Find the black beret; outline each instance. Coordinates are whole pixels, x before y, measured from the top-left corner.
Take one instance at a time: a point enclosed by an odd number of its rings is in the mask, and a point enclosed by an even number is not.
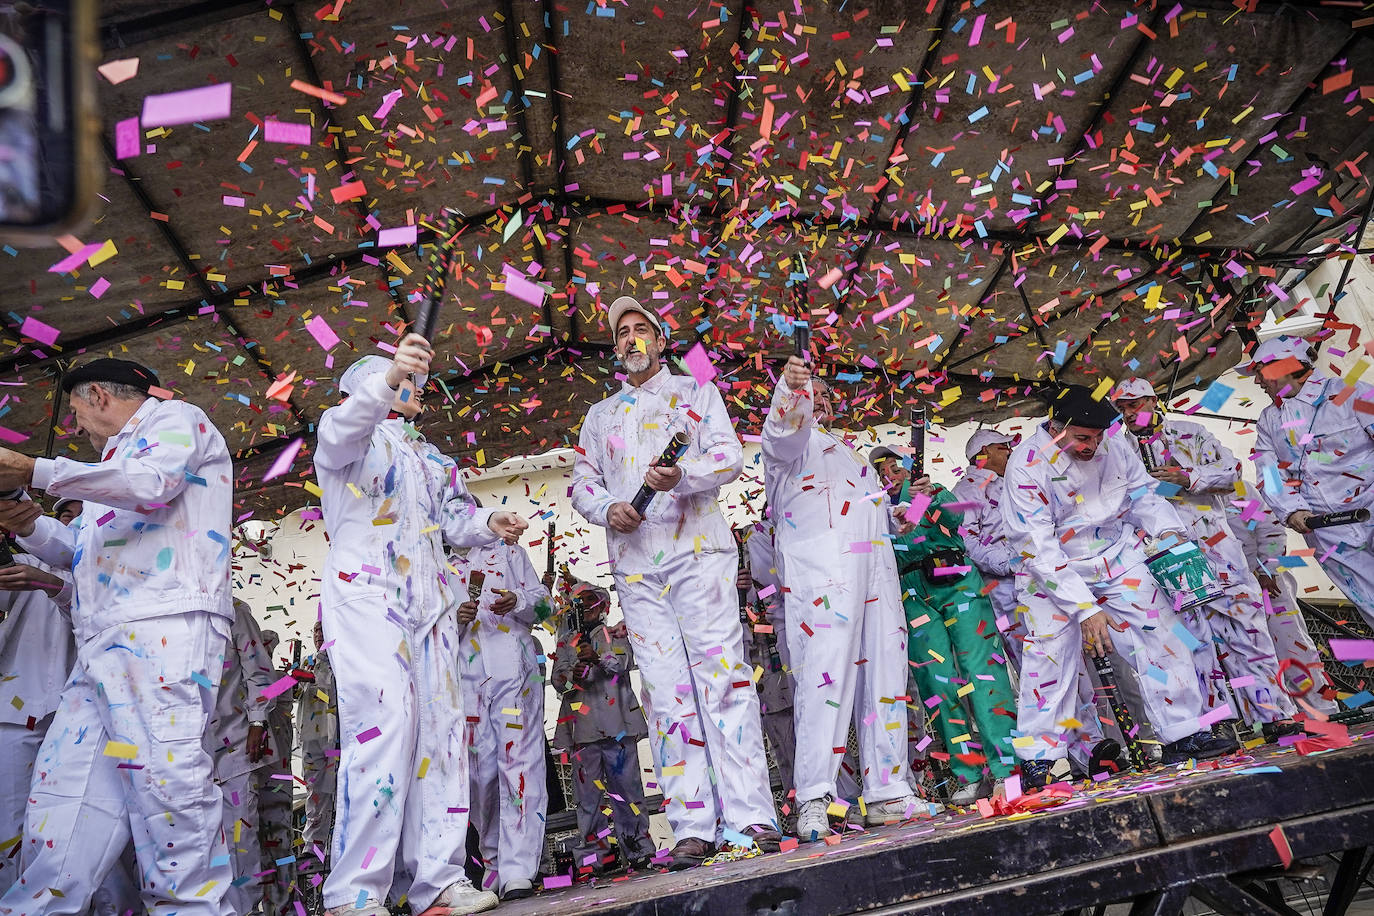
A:
[[[1049,408],[1051,419],[1061,424],[1078,426],[1093,429],[1105,429],[1116,423],[1120,416],[1118,410],[1105,398],[1094,398],[1092,390],[1084,386],[1072,384],[1063,386],[1050,397]]]
[[[108,358],[100,358],[87,363],[66,373],[62,381],[63,392],[69,393],[79,384],[94,382],[103,382],[125,384],[146,392],[153,387],[160,387],[158,378],[154,371],[142,365],[132,361]]]

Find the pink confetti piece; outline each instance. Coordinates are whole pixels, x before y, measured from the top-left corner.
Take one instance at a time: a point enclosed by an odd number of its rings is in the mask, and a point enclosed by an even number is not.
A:
[[[390,247],[416,244],[417,239],[417,226],[411,225],[382,229],[378,232],[377,247]]]
[[[106,278],[102,277],[91,285],[89,292],[91,296],[98,299],[102,297],[105,292],[110,288],[111,284]]]
[[[841,268],[831,268],[818,282],[819,288],[823,290],[829,290],[843,275]]]
[[[103,243],[90,243],[51,266],[47,271],[53,273],[68,273],[75,270],[85,263],[93,255],[103,247]]]
[[[5,427],[0,427],[0,440],[12,444],[16,444],[21,443],[29,439],[29,435],[20,433],[9,429]]]
[[[556,876],[546,876],[543,880],[543,885],[546,890],[553,889],[571,887],[573,878],[569,875],[558,875]]]
[[[536,307],[542,305],[547,294],[546,288],[530,281],[510,264],[503,265],[505,290],[511,295]]]
[[[1329,645],[1333,655],[1338,661],[1374,661],[1374,640],[1340,639],[1330,639]]]
[[[339,343],[340,339],[321,315],[315,315],[305,325],[306,329],[312,336],[320,347],[326,351],[330,350]]]
[[[1216,722],[1229,718],[1233,716],[1232,709],[1228,703],[1206,713],[1198,718],[1198,723],[1201,728],[1208,728]]]
[[[710,383],[718,374],[717,369],[712,363],[703,345],[699,342],[684,356],[684,364],[692,375],[698,386],[704,386]]]
[[[264,483],[284,474],[288,470],[303,446],[303,439],[298,438],[282,451],[262,479]]]
[[[307,123],[285,122],[272,119],[267,119],[264,124],[264,141],[269,142],[302,145],[309,145],[311,141],[311,125]]]
[[[903,517],[909,522],[913,524],[919,524],[931,501],[931,497],[925,494],[919,493],[912,493],[909,506],[905,512]]]
[[[382,105],[374,112],[374,117],[379,119],[385,118],[395,104],[402,97],[402,91],[398,89],[389,92],[384,95]]]
[[[137,75],[139,67],[139,58],[134,58],[107,61],[97,67],[98,72],[113,86],[126,81]]]
[[[141,131],[138,116],[118,121],[115,126],[115,136],[116,158],[123,159],[139,156],[141,148]]]
[[[875,314],[871,320],[874,325],[880,324],[888,318],[906,308],[914,302],[914,293],[907,296],[899,302]]]
[[[229,118],[232,108],[232,83],[222,83],[209,86],[169,93],[145,96],[141,119],[142,125],[147,128]]]
[[[60,330],[30,316],[26,316],[20,328],[20,333],[29,338],[50,346],[56,342],[60,334]]]
[[[286,675],[276,681],[260,692],[260,698],[271,699],[291,689],[296,682],[292,676]]]
[[[381,735],[380,727],[374,726],[356,735],[359,743],[365,743],[378,737]]]

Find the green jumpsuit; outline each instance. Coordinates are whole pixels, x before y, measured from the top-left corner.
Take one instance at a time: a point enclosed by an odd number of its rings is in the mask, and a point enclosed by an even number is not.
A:
[[[921,560],[946,551],[964,553],[964,542],[958,532],[963,514],[944,507],[956,500],[943,487],[937,490],[918,527],[912,533],[895,537],[894,542],[909,631],[908,654],[923,700],[930,704],[937,695],[940,703],[934,718],[951,756],[950,767],[961,785],[979,781],[985,766],[994,779],[1003,779],[1013,771],[1001,758],[1013,759],[1010,736],[1015,725],[1016,701],[1004,662],[994,659],[1005,655],[982,577],[966,558],[958,565],[970,567],[966,573],[937,576],[933,585],[919,567]],[[979,734],[976,742],[960,700],[967,696]],[[899,502],[910,501],[910,482],[903,482]]]

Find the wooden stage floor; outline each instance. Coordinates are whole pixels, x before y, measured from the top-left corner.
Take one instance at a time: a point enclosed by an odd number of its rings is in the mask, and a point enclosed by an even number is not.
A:
[[[986,817],[974,809],[950,810],[931,819],[850,832],[832,844],[807,844],[786,852],[677,873],[659,871],[544,890],[532,899],[501,904],[502,916],[557,913],[732,916],[736,914],[943,913],[1007,913],[1024,916],[1135,898],[1139,913],[1176,912],[1190,892],[1202,899],[1225,898],[1239,887],[1228,877],[1281,865],[1281,848],[1285,843],[1295,858],[1360,849],[1356,872],[1364,861],[1362,848],[1374,844],[1374,727],[1352,727],[1350,746],[1303,755],[1291,747],[1265,747],[1194,768],[1161,768],[1096,785],[1081,783],[1065,804],[1036,812]],[[1262,912],[1244,905],[1234,912]]]

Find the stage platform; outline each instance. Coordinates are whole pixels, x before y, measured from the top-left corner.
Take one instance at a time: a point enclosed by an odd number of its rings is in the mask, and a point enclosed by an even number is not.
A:
[[[1374,726],[1353,726],[1351,746],[1304,755],[1293,748],[1263,748],[1191,769],[1170,766],[1092,786],[1079,782],[1071,799],[1057,807],[1031,813],[986,817],[974,809],[948,811],[934,818],[849,833],[832,844],[807,844],[782,853],[677,873],[660,871],[548,889],[530,900],[504,903],[498,911],[505,916],[549,913],[726,916],[765,914],[917,913],[924,914],[1016,914],[1060,913],[1133,900],[1132,914],[1178,914],[1190,895],[1223,913],[1289,913],[1275,892],[1287,851],[1295,859],[1335,853],[1342,863],[1331,888],[1325,916],[1342,914],[1374,860]]]

